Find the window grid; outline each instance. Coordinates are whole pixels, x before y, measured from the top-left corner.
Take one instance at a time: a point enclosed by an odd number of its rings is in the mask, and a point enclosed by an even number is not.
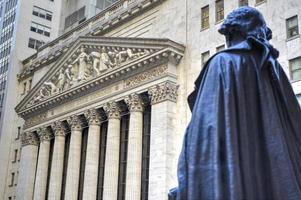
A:
[[[202,17],[201,15],[202,18],[201,21],[202,25],[201,23],[201,28],[204,29],[209,28],[209,5],[206,6],[201,9],[202,15],[201,13]]]
[[[299,35],[298,20],[298,16],[296,16],[298,15],[294,16],[290,18],[289,17],[286,21],[287,33],[287,37],[288,39],[293,37]]]
[[[46,10],[38,7],[36,6],[34,6],[33,9],[32,14],[36,16],[47,20],[50,21],[52,20],[52,12]]]
[[[50,37],[50,29],[51,31],[50,27],[44,26],[40,24],[33,22],[32,21],[30,29],[32,32],[36,32],[37,33],[45,36]]]
[[[219,22],[223,20],[224,18],[224,0],[218,0],[215,2],[216,8],[216,22]]]
[[[290,74],[290,78],[291,76],[292,81],[300,81],[301,79],[301,57],[296,57],[298,58],[295,58],[291,60],[289,60]]]

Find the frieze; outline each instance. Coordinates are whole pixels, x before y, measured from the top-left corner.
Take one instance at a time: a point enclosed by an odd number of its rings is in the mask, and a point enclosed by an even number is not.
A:
[[[24,128],[25,129],[33,126],[39,124],[47,119],[47,113],[45,112],[46,113],[38,114],[37,115],[30,118],[25,121]]]
[[[139,85],[144,82],[152,79],[156,77],[160,76],[164,74],[166,74],[168,67],[167,65],[162,65],[160,66],[155,68],[144,72],[135,76],[131,77],[125,81],[125,88],[132,87]]]
[[[175,102],[176,102],[178,94],[178,88],[179,86],[173,83],[169,82],[165,82],[160,84],[159,84],[152,87],[148,90],[148,94],[150,95],[151,103],[153,105],[157,103],[159,103],[163,101],[168,100]]]
[[[31,145],[38,146],[39,142],[38,136],[33,132],[23,132],[21,135],[21,143],[22,147],[29,145]]]

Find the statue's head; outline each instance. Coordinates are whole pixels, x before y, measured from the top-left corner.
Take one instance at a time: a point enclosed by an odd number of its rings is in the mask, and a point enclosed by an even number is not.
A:
[[[221,26],[218,31],[226,37],[227,42],[228,46],[230,46],[240,40],[243,40],[249,37],[254,37],[258,39],[262,39],[269,40],[272,38],[272,31],[268,28],[264,19],[261,13],[256,9],[248,6],[244,6],[236,9],[229,14]]]

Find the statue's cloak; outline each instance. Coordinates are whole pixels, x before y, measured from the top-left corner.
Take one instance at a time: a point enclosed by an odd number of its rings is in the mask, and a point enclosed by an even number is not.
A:
[[[179,185],[176,192],[178,200],[222,200],[226,199],[237,200],[301,200],[301,111],[289,81],[287,77],[270,48],[255,38],[248,39],[215,55],[208,61],[195,83],[197,89],[188,97],[189,105],[193,109],[191,121],[186,131],[184,142],[178,165],[178,175]]]

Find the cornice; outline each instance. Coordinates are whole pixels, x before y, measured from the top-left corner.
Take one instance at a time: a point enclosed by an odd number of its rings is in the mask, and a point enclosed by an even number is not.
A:
[[[151,51],[153,52],[145,56],[140,59],[127,62],[120,66],[102,74],[102,75],[90,79],[78,85],[60,93],[52,96],[38,103],[26,108],[24,107],[29,101],[37,92],[45,80],[57,72],[58,65],[55,69],[51,69],[47,77],[43,77],[37,85],[32,90],[20,103],[16,108],[16,112],[23,118],[34,113],[39,113],[57,105],[77,97],[82,96],[90,92],[94,91],[114,82],[119,80],[123,77],[127,77],[132,74],[136,74],[144,68],[148,68],[151,66],[157,66],[164,63],[173,62],[176,64],[180,61],[183,55],[184,51],[184,47],[181,45],[171,41],[167,39],[140,39],[136,40],[131,38],[123,40],[119,38],[112,44],[113,38],[100,38],[108,44],[114,45],[120,45],[121,41],[128,46],[132,46],[134,45],[139,47],[140,43],[142,48],[144,44],[144,48],[151,46],[156,47],[161,50]],[[93,43],[100,40],[96,38],[92,37],[89,42]],[[60,59],[57,63],[64,64]],[[68,60],[67,54],[64,59],[64,60]],[[82,43],[79,41],[77,47]],[[75,47],[72,52],[76,51]],[[87,43],[86,46],[90,46]]]

